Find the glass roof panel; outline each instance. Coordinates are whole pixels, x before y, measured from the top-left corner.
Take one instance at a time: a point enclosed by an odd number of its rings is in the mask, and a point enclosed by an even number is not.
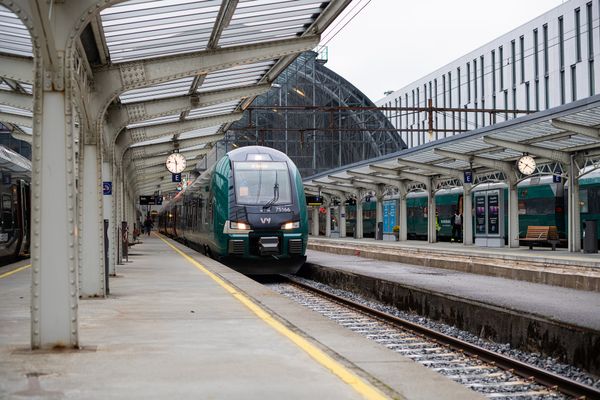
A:
[[[127,129],[131,129],[143,127],[178,121],[180,117],[180,114],[176,114],[174,115],[164,116],[138,122],[133,124],[127,125]]]
[[[13,107],[12,106],[4,105],[0,105],[0,112],[22,116],[31,117],[33,117],[33,113],[31,111]]]
[[[202,85],[198,90],[199,93],[208,91],[234,87],[257,83],[264,75],[275,63],[275,61],[266,61],[246,65],[238,66],[220,71],[209,73],[204,80]]]
[[[28,30],[18,17],[13,12],[1,5],[0,6],[0,53],[30,57],[32,57],[32,48],[30,35]]]
[[[190,119],[206,117],[214,115],[219,115],[232,112],[236,109],[240,102],[239,100],[234,100],[236,101],[232,101],[211,106],[199,108],[190,111],[188,117]]]
[[[167,82],[139,89],[135,89],[127,91],[120,95],[121,103],[127,103],[144,101],[184,95],[188,93],[190,89],[194,77],[189,77]]]
[[[229,26],[223,31],[219,45],[224,47],[239,44],[244,44],[261,42],[272,40],[295,37],[301,35],[314,20],[316,15],[320,14],[329,1],[307,0],[240,0]]]
[[[150,58],[205,50],[221,4],[221,0],[192,1],[188,0],[159,0],[157,1],[128,1],[108,8],[101,13],[104,33],[112,62],[116,63],[145,58]]]
[[[179,135],[178,139],[181,140],[213,135],[218,133],[222,126],[223,125],[216,125],[218,126],[209,127],[196,130],[187,132],[184,133]]]

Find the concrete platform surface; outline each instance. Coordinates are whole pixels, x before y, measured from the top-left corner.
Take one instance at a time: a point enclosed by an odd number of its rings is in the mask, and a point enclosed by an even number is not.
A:
[[[403,285],[485,304],[495,307],[500,307],[558,322],[598,331],[600,331],[600,293],[546,285],[468,273],[439,268],[425,267],[393,262],[374,260],[362,257],[345,255],[309,250],[307,263],[346,271],[356,274],[373,277],[399,283]]]
[[[80,342],[82,351],[29,351],[29,322],[30,268],[0,279],[0,399],[38,398],[43,399],[132,399],[196,398],[217,399],[359,399],[377,393],[393,398],[420,399],[476,399],[479,395],[385,348],[340,327],[333,322],[292,302],[244,276],[177,244],[175,246],[192,257],[187,260],[158,238],[150,237],[130,250],[130,263],[118,269],[118,276],[111,279],[111,296],[106,299],[81,300],[79,306]],[[306,342],[305,348],[275,328],[273,324],[279,324]],[[356,378],[341,380],[339,371],[351,374]],[[306,345],[325,356],[309,355]],[[207,271],[194,267],[192,259],[199,261]],[[324,364],[322,358],[334,359],[334,366]],[[230,289],[225,289],[214,280],[222,279]],[[356,390],[358,381],[367,391]],[[0,269],[0,276],[13,267]]]

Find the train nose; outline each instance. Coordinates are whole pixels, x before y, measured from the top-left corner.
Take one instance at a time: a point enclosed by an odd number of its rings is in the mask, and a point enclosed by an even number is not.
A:
[[[261,237],[259,240],[259,250],[261,255],[274,255],[279,254],[279,237]]]

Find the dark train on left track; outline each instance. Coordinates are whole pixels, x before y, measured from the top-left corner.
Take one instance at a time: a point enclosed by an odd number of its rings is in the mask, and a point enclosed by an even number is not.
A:
[[[210,255],[244,274],[264,274],[295,273],[306,260],[305,254],[308,236],[307,209],[302,181],[298,170],[292,161],[283,153],[270,148],[258,146],[249,146],[236,149],[228,153],[211,168],[198,177],[185,191],[181,192],[160,210],[158,224],[160,232],[176,239],[197,250]]]
[[[1,173],[0,196],[0,265],[5,265],[13,261],[17,258],[29,255],[30,239],[30,188],[31,162],[20,154],[0,145],[0,169]]]

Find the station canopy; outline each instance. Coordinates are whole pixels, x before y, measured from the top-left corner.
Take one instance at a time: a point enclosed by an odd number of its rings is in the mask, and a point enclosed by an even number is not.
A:
[[[113,5],[102,10],[82,32],[78,44],[87,61],[88,75],[94,79],[97,71],[139,61],[164,60],[194,54],[201,55],[224,50],[241,51],[273,43],[291,43],[306,38],[303,48],[286,52],[271,50],[273,57],[262,56],[206,73],[121,92],[111,106],[127,110],[129,114],[138,106],[164,99],[175,99],[187,96],[193,105],[184,111],[164,112],[144,118],[129,118],[124,127],[126,131],[160,127],[167,128],[176,124],[214,117],[231,116],[247,107],[256,96],[267,91],[274,80],[300,53],[318,44],[318,38],[345,9],[351,0],[131,0],[123,2],[112,1]],[[11,130],[14,137],[31,142],[32,124],[32,79],[17,80],[0,73],[0,122]],[[126,147],[136,147],[138,156],[144,156],[141,147],[181,142],[180,151],[186,147],[198,149],[218,139],[235,118],[214,118],[214,125],[179,130],[173,127],[173,134],[164,133],[147,138],[139,137]],[[8,8],[0,6],[0,62],[10,59],[32,59],[32,46],[29,31],[19,18]],[[210,136],[211,142],[191,140]],[[173,151],[162,145],[159,151]]]
[[[345,193],[349,197],[359,189],[369,189],[375,184],[386,184],[392,188],[395,181],[403,180],[413,190],[426,189],[429,179],[432,191],[464,185],[466,171],[471,173],[473,185],[489,182],[504,181],[511,177],[514,182],[543,175],[553,175],[568,178],[568,169],[572,160],[576,166],[576,176],[580,177],[600,167],[600,94],[568,104],[443,139],[377,158],[363,161],[306,178],[304,182],[310,192]],[[531,175],[523,175],[516,167],[516,161],[526,153],[536,160],[536,169]]]

